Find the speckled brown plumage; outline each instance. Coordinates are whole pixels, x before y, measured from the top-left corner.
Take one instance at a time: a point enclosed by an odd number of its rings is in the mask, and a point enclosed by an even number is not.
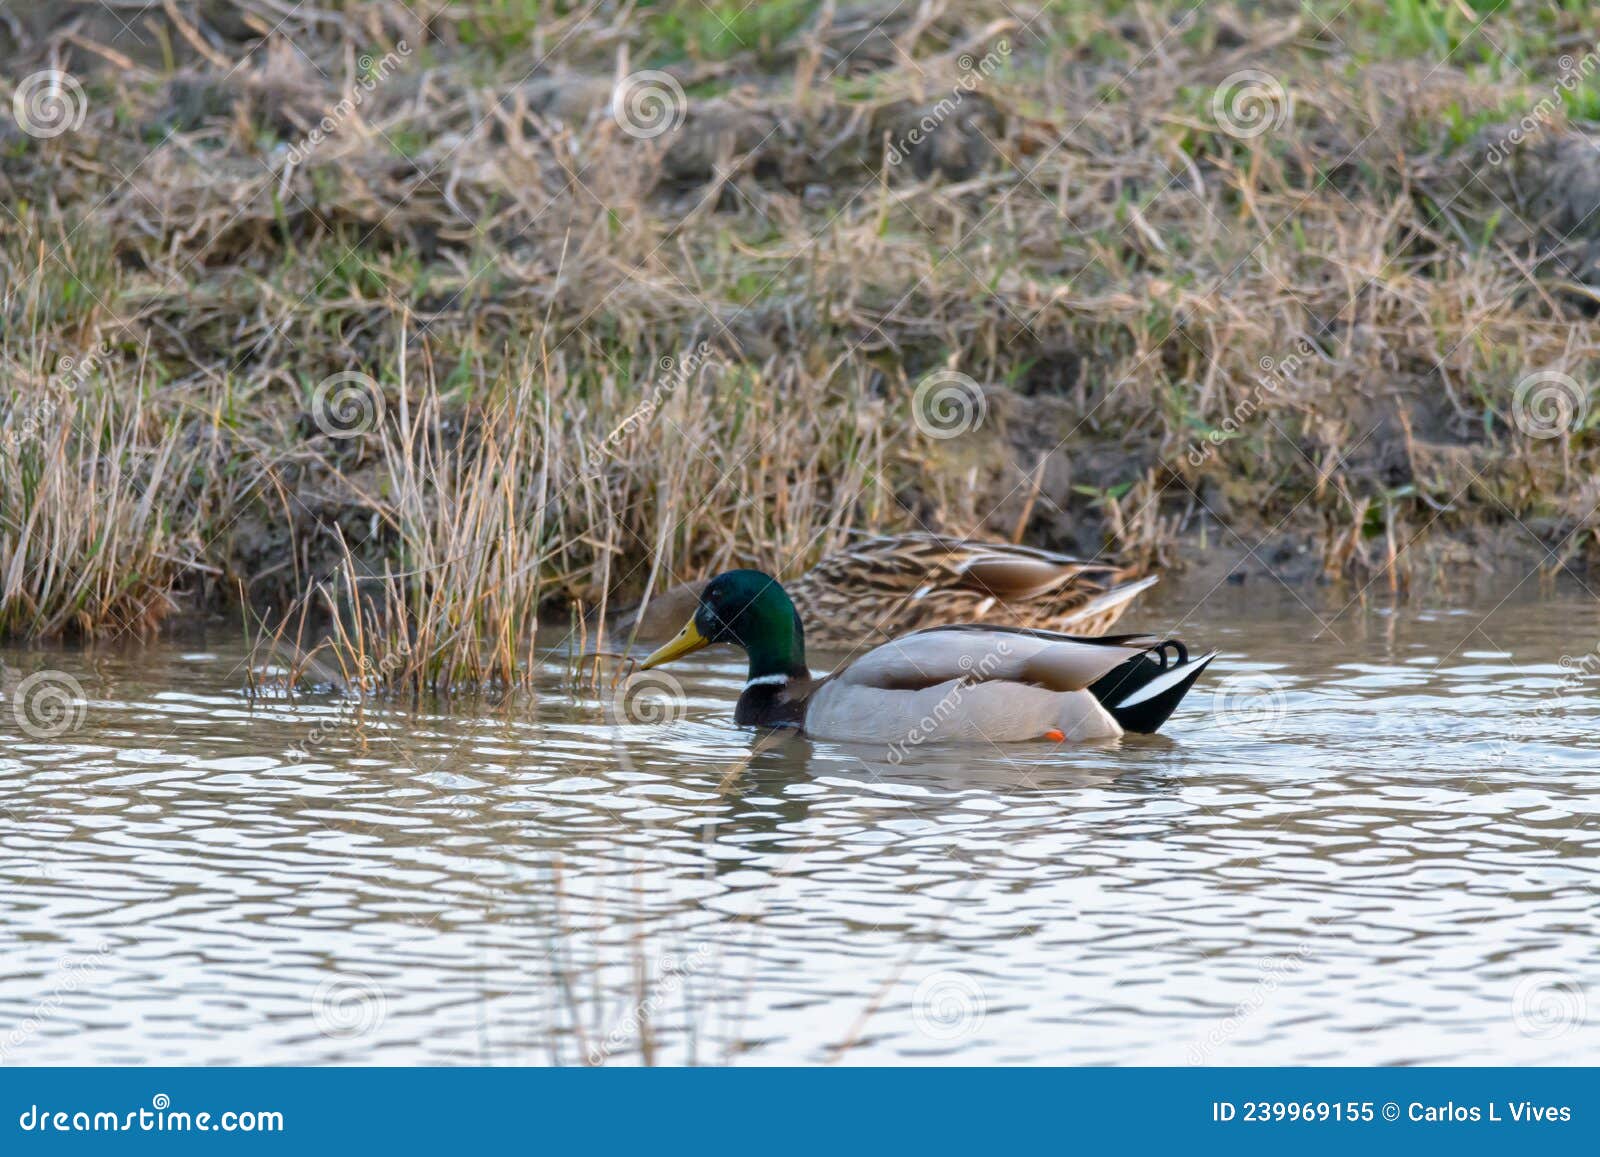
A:
[[[804,623],[808,643],[822,648],[868,645],[928,627],[970,622],[1038,628],[1082,635],[1101,635],[1119,619],[1134,596],[1154,582],[1154,578],[1137,580],[1134,571],[1112,563],[1088,562],[1052,552],[1017,545],[972,541],[920,533],[867,538],[821,560],[816,567],[785,585]]]
[[[818,649],[855,649],[924,628],[970,622],[1037,628],[1085,636],[1105,634],[1120,618],[1134,597],[1157,580],[1114,563],[1085,561],[1036,548],[914,533],[866,537],[821,560],[812,570],[784,584],[803,622],[807,643]],[[615,626],[622,637],[642,642],[669,637],[693,611],[703,583],[675,587],[652,599],[641,621],[635,612],[623,616]]]

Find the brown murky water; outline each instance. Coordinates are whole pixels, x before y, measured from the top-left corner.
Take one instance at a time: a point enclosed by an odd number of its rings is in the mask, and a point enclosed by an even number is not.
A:
[[[1600,709],[1584,669],[1600,671],[1600,604],[1578,588],[1456,606],[1427,603],[1339,611],[1334,595],[1251,587],[1167,592],[1129,614],[1130,629],[1170,626],[1225,654],[1161,736],[1094,748],[920,749],[903,765],[831,744],[793,740],[763,751],[729,720],[743,672],[728,653],[674,667],[683,701],[645,700],[666,722],[618,722],[610,693],[571,693],[556,661],[540,695],[497,707],[355,713],[332,698],[252,705],[241,696],[240,654],[232,639],[97,652],[1,651],[0,756],[0,1055],[6,1063],[812,1063],[1316,1063],[1600,1061]]]

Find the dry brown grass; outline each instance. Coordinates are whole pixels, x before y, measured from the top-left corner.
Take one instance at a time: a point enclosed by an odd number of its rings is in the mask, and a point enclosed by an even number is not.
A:
[[[99,629],[143,633],[160,623],[172,608],[171,590],[191,568],[201,567],[199,521],[195,508],[170,509],[167,496],[195,479],[207,457],[205,444],[180,438],[174,421],[152,412],[136,383],[125,386],[92,377],[56,380],[8,430],[0,457],[0,494],[5,494],[0,534],[0,635],[47,635]]]
[[[1517,2],[1484,27],[1520,67],[1496,66],[1470,23],[1409,5],[1330,4],[1328,30],[1293,3],[1208,8],[1185,25],[1181,4],[1018,6],[978,0],[910,11],[767,4],[730,21],[734,40],[686,3],[645,8],[351,3],[306,12],[268,2],[174,6],[141,17],[145,46],[101,20],[17,28],[16,76],[54,64],[80,77],[88,100],[83,127],[43,141],[0,121],[0,315],[12,426],[67,357],[109,337],[107,363],[64,427],[0,464],[0,624],[7,632],[118,631],[150,620],[176,597],[207,604],[242,587],[257,606],[330,605],[359,657],[358,629],[409,645],[399,684],[516,683],[539,606],[576,599],[590,606],[736,561],[795,571],[858,525],[983,531],[1091,552],[1105,545],[1166,563],[1202,528],[1213,543],[1290,536],[1332,574],[1404,576],[1431,546],[1504,529],[1576,562],[1596,554],[1595,419],[1549,441],[1525,437],[1511,422],[1516,383],[1539,370],[1591,381],[1600,188],[1575,97],[1503,165],[1482,158],[1510,115],[1533,105],[1598,29],[1583,7]],[[667,67],[690,94],[682,129],[645,142],[623,133],[606,108],[617,68]],[[947,367],[984,386],[988,419],[969,436],[937,441],[909,420],[917,381]],[[1211,95],[1242,68],[1270,73],[1294,99],[1293,116],[1251,138],[1219,128]],[[311,411],[317,382],[353,370],[380,383],[384,418],[355,438],[328,437]],[[979,57],[1005,39],[1011,54],[904,165],[884,166],[885,149],[952,91],[964,53]],[[395,66],[299,165],[289,150],[389,52]],[[661,357],[680,359],[704,340],[710,365],[683,387],[659,392]],[[1264,358],[1279,366],[1305,341],[1309,352],[1279,389],[1262,390]]]

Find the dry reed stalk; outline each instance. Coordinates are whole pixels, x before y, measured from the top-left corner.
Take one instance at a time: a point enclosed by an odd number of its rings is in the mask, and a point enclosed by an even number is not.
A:
[[[752,13],[743,46],[677,2],[623,22],[604,4],[529,22],[515,8],[357,1],[324,11],[240,2],[238,25],[153,10],[175,59],[148,59],[106,22],[18,25],[17,77],[56,60],[85,83],[84,126],[47,139],[6,131],[0,162],[0,368],[10,429],[98,332],[118,335],[70,417],[0,465],[0,634],[147,630],[176,602],[211,607],[244,585],[257,606],[313,597],[346,615],[346,641],[375,663],[410,641],[397,684],[415,689],[525,681],[540,603],[583,600],[599,633],[613,601],[736,563],[795,573],[858,527],[976,531],[1091,552],[1109,541],[1153,561],[1180,558],[1174,544],[1291,535],[1338,574],[1396,582],[1425,547],[1527,526],[1574,566],[1600,556],[1586,483],[1600,465],[1595,406],[1561,438],[1531,439],[1515,423],[1518,384],[1547,371],[1591,385],[1597,213],[1571,199],[1595,184],[1584,109],[1600,110],[1593,91],[1566,95],[1529,144],[1492,166],[1481,147],[1534,102],[1593,21],[1562,6],[1541,22],[1491,21],[1515,74],[1437,50],[1474,32],[1437,6],[1341,5],[1325,41],[1293,2],[1211,7],[1201,22],[1163,0],[1130,17],[1075,3],[1018,9],[999,0],[818,18],[802,5]],[[689,93],[683,129],[640,141],[610,114],[618,46],[636,66],[674,69]],[[983,385],[989,419],[962,439],[927,438],[911,420],[917,382],[947,366]],[[386,424],[351,440],[323,437],[310,411],[319,382],[359,369],[390,403]],[[1294,108],[1260,135],[1228,132],[1211,100],[1231,74],[1270,75]],[[903,164],[885,165],[886,148],[954,89],[963,52],[980,56],[1005,37],[1010,54]],[[354,62],[388,55],[393,66],[315,147],[299,147],[362,81]],[[659,364],[704,342],[709,366],[665,391]],[[1305,341],[1308,351],[1278,389],[1263,389],[1263,364],[1281,364]],[[526,50],[560,48],[529,78]]]

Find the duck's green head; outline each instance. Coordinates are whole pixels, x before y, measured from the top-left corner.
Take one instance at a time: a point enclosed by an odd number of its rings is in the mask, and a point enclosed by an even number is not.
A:
[[[779,583],[767,574],[754,570],[734,570],[717,575],[704,588],[693,616],[674,639],[649,655],[641,665],[641,670],[656,667],[715,643],[733,643],[748,652],[750,676],[806,674],[802,625],[793,604]]]

